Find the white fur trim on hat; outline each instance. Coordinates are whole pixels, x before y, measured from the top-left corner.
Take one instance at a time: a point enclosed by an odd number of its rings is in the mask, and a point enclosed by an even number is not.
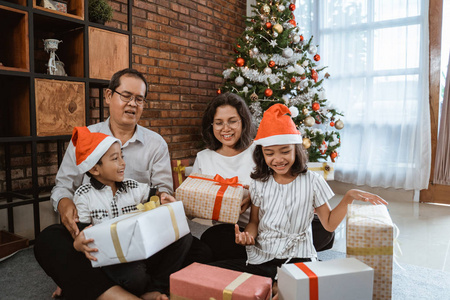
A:
[[[302,142],[302,138],[300,133],[296,135],[295,134],[277,135],[271,136],[257,140],[253,141],[256,145],[260,145],[264,147],[275,145],[294,144],[301,144]]]
[[[120,146],[121,144],[120,140],[111,136],[107,136],[94,150],[87,158],[78,165],[79,170],[81,173],[85,173],[92,169],[115,142],[118,142]]]

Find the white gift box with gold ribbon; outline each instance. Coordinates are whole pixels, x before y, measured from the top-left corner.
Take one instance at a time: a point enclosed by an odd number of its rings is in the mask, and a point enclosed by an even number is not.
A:
[[[94,239],[93,243],[88,245],[93,248],[98,248],[98,252],[92,252],[92,255],[96,257],[98,261],[91,261],[93,267],[97,267],[122,263],[145,259],[151,256],[190,232],[182,202],[172,202],[148,211],[138,212],[123,215],[86,229],[84,231],[86,239]]]
[[[372,299],[372,292],[374,272],[372,268],[354,258],[345,258],[327,261],[320,261],[300,263],[293,263],[283,264],[278,270],[278,287],[280,300],[308,300],[312,299],[319,300],[332,300],[336,299],[355,300],[365,300]]]
[[[393,253],[394,231],[394,226],[387,209],[386,205],[371,205],[351,204],[348,206],[346,239],[347,247],[347,257],[353,257],[365,263],[374,269],[374,276],[373,299],[391,299],[392,290]]]
[[[325,180],[334,180],[334,163],[330,162],[308,162],[307,165],[308,166],[308,170],[318,173],[323,176]]]

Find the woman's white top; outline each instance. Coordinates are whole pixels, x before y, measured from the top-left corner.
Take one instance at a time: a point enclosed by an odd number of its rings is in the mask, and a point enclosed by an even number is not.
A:
[[[208,149],[203,150],[197,153],[197,156],[193,168],[192,173],[198,173],[208,175],[214,175],[218,174],[224,178],[229,178],[238,176],[239,182],[245,185],[249,185],[251,181],[250,175],[255,165],[252,157],[255,145],[251,144],[247,149],[234,156],[225,156],[220,154],[215,151]],[[250,211],[250,207],[247,211],[241,214],[238,222],[239,226],[245,227],[249,221]],[[249,196],[246,188],[244,191],[244,197]]]
[[[249,264],[261,264],[276,258],[282,259],[297,258],[310,258],[316,260],[317,254],[313,245],[311,229],[311,224],[314,214],[314,209],[326,203],[334,194],[322,176],[308,170],[306,174],[301,174],[293,181],[287,184],[278,184],[272,176],[265,182],[253,179],[250,185],[250,192],[252,203],[259,208],[259,218],[258,235],[254,245],[246,247]]]

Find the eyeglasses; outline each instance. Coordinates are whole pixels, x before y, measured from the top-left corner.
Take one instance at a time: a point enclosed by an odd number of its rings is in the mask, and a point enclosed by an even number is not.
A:
[[[147,101],[144,96],[138,95],[125,95],[116,91],[117,90],[113,90],[113,93],[117,93],[122,101],[126,103],[128,103],[134,100],[137,105],[139,106],[143,106],[144,102],[146,102]]]
[[[214,130],[219,131],[223,129],[226,125],[231,129],[237,129],[239,126],[239,122],[240,124],[241,120],[231,120],[227,122],[220,121],[216,121],[210,124],[212,125]]]

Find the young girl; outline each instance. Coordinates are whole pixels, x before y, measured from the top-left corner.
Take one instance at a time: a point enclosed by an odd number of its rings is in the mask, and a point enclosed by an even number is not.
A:
[[[257,169],[251,174],[253,180],[250,185],[251,205],[250,221],[243,233],[235,226],[235,240],[237,244],[246,245],[247,259],[228,260],[214,263],[212,265],[269,277],[275,279],[278,267],[287,262],[302,262],[316,260],[317,255],[313,245],[311,230],[311,223],[315,209],[325,229],[329,231],[334,231],[346,215],[347,205],[352,203],[354,199],[377,204],[388,204],[383,199],[376,195],[358,190],[349,190],[335,209],[331,210],[328,201],[334,194],[324,179],[318,174],[307,170],[307,158],[302,145],[302,138],[291,118],[289,109],[281,104],[275,104],[265,112],[254,142],[256,146],[253,156]]]

